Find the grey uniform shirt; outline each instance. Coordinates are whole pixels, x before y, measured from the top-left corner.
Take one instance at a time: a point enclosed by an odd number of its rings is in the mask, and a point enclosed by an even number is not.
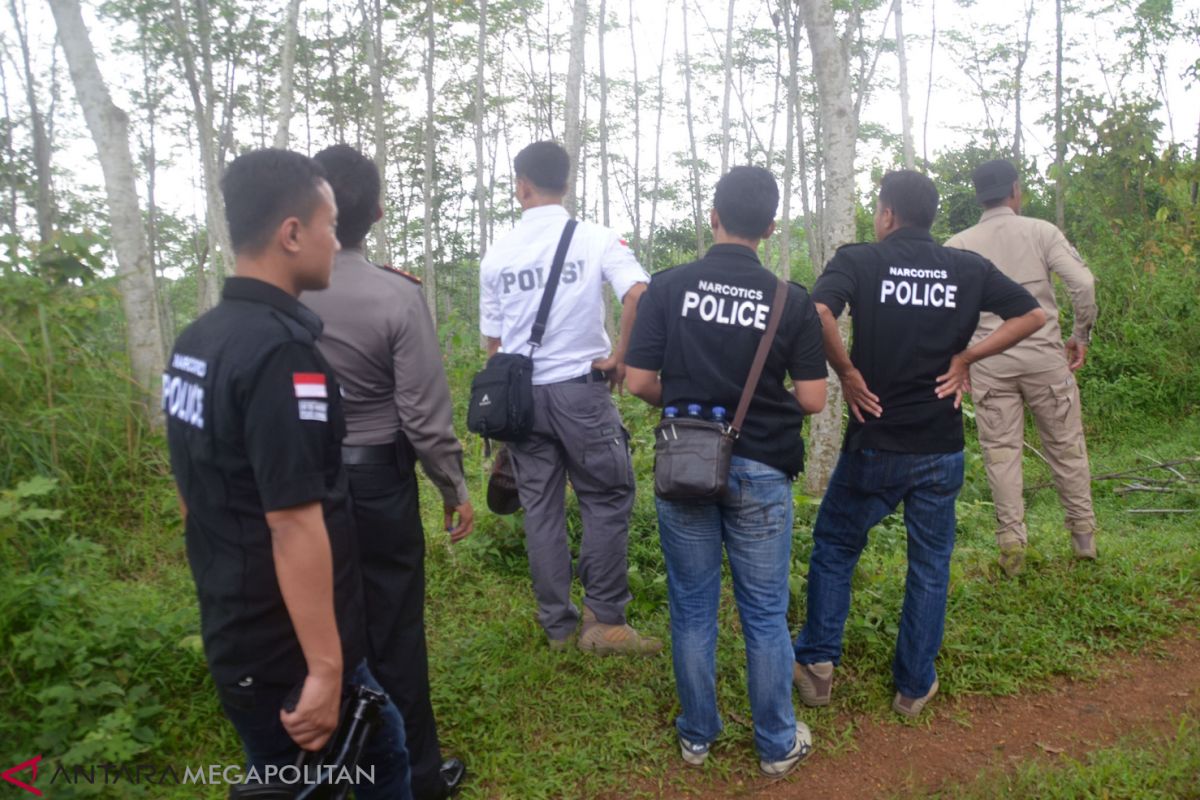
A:
[[[343,389],[347,434],[344,444],[354,446],[390,444],[401,430],[412,444],[426,472],[441,493],[446,506],[459,506],[468,499],[462,461],[462,447],[453,428],[453,408],[436,332],[418,281],[369,262],[360,250],[342,250],[336,257],[328,290],[304,293],[301,300],[321,317],[325,327],[317,345],[336,373]]]

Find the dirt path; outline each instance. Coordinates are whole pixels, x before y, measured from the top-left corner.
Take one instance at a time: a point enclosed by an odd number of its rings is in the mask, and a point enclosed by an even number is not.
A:
[[[856,800],[893,796],[902,790],[933,789],[948,782],[970,780],[987,767],[1004,767],[1035,758],[1055,758],[1062,754],[1078,757],[1136,731],[1167,731],[1182,712],[1200,713],[1200,638],[1195,631],[1187,631],[1152,649],[1156,654],[1115,656],[1099,681],[1079,682],[1063,681],[1050,690],[1019,697],[973,698],[950,702],[943,699],[930,706],[934,716],[928,727],[914,727],[852,715],[839,719],[836,728],[854,724],[853,749],[830,757],[818,750],[792,777],[775,783],[759,780],[707,787],[686,797],[852,798]]]

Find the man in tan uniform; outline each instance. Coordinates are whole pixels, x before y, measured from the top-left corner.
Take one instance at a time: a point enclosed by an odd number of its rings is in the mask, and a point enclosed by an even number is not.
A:
[[[1006,352],[971,367],[970,376],[978,430],[995,507],[1000,563],[1008,575],[1015,575],[1023,565],[1027,534],[1024,518],[1022,463],[1025,404],[1032,411],[1065,515],[1076,558],[1096,559],[1095,520],[1091,495],[1090,472],[1081,418],[1080,396],[1073,373],[1083,366],[1097,312],[1093,275],[1060,230],[1049,222],[1020,215],[1021,193],[1017,170],[1004,159],[981,164],[972,174],[977,199],[985,209],[978,224],[953,236],[945,245],[975,251],[992,261],[1001,271],[1032,293],[1048,317],[1041,329]],[[1072,336],[1063,342],[1052,274],[1057,274],[1067,288],[1075,312]],[[979,342],[1003,322],[993,314],[983,313],[972,341]]]

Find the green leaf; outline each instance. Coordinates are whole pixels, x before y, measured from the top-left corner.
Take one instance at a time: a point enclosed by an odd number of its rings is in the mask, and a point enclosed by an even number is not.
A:
[[[37,497],[50,494],[56,489],[58,483],[57,479],[39,475],[18,483],[13,491],[14,497],[21,498]]]

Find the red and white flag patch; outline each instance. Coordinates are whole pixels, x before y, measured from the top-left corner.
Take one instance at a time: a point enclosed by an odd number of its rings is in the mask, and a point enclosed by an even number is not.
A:
[[[293,373],[293,381],[296,398],[319,399],[327,399],[326,376],[322,373]]]

